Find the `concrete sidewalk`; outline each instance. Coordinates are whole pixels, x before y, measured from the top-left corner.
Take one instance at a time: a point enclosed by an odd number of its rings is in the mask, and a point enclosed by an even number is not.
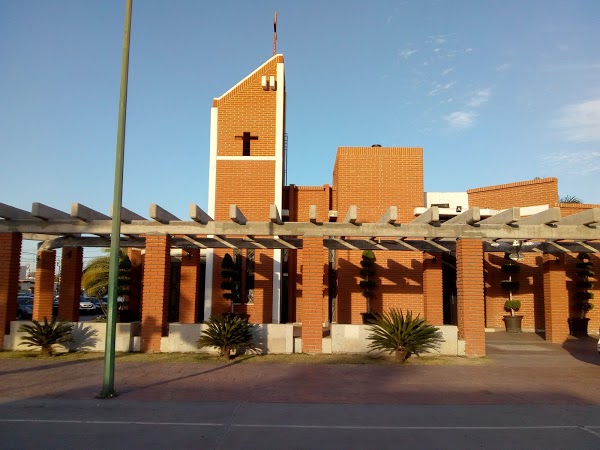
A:
[[[115,387],[120,394],[118,400],[153,401],[358,404],[487,405],[561,404],[566,405],[600,405],[600,356],[596,352],[596,339],[570,339],[563,345],[547,343],[531,332],[514,335],[499,332],[487,334],[487,356],[485,364],[432,366],[407,364],[403,366],[385,365],[238,363],[146,363],[116,362]],[[73,361],[26,359],[0,359],[0,397],[6,400],[49,399],[90,399],[97,395],[102,385],[102,358],[100,353],[98,359]]]

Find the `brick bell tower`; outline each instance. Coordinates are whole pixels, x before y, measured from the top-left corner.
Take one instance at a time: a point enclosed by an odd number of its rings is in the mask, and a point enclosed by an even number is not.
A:
[[[281,212],[284,180],[285,93],[284,55],[276,54],[221,96],[214,99],[211,111],[208,213],[216,220],[229,220],[229,209],[231,204],[236,204],[249,221],[269,221],[269,205],[276,204]],[[256,323],[279,323],[281,304],[281,250],[214,249],[207,251],[204,317],[230,311],[232,307],[232,302],[223,297],[224,292],[221,288],[223,258],[227,252],[237,261],[241,275],[240,298],[233,303],[233,311],[250,315],[250,321]]]

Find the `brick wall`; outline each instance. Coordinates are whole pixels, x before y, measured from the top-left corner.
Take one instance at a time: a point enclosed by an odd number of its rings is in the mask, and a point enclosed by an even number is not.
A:
[[[569,304],[566,280],[566,275],[565,256],[561,255],[543,254],[543,279],[544,295],[545,317],[545,337],[547,341],[558,343],[564,342],[568,335],[568,325],[567,320],[569,312]]]
[[[443,295],[442,272],[442,253],[435,254],[423,254],[423,290],[424,316],[429,323],[435,325],[443,325]]]
[[[20,257],[22,241],[22,235],[18,233],[0,234],[0,349],[2,349],[4,344],[4,335],[10,333],[10,321],[16,320],[18,286],[20,263]]]
[[[273,264],[273,250],[255,250],[254,295],[254,302],[234,305],[234,312],[250,315],[249,321],[253,323],[272,323],[272,308],[273,288],[272,284]],[[213,265],[212,314],[221,314],[231,311],[231,301],[222,297],[225,292],[221,287],[222,281],[221,266],[224,255],[228,253],[233,257],[233,250],[215,249],[214,254]],[[242,277],[245,277],[246,261],[246,251],[242,249]],[[246,292],[244,280],[241,288]]]
[[[142,312],[141,352],[160,352],[161,337],[167,335],[168,329],[168,308],[170,289],[170,274],[171,260],[170,255],[171,239],[170,235],[146,235],[146,251],[144,261],[144,278]]]
[[[324,302],[326,298],[325,294],[324,277],[326,273],[325,267],[327,263],[327,252],[323,245],[321,238],[304,237],[304,246],[302,252],[302,262],[300,267],[300,271],[302,279],[302,349],[304,353],[321,353],[322,349],[322,329],[324,313],[323,308]]]
[[[524,260],[516,262],[520,267],[520,272],[512,275],[512,280],[518,280],[520,284],[519,290],[513,294],[513,299],[521,301],[521,307],[518,314],[523,316],[522,329],[544,330],[544,298],[542,264],[541,256],[536,253],[524,253]],[[504,304],[508,297],[508,292],[501,288],[501,280],[508,280],[508,274],[502,271],[501,267],[510,261],[503,258],[505,253],[485,253],[484,258],[486,321],[486,327],[504,329],[503,316],[511,314],[504,310]]]
[[[43,321],[46,318],[51,321],[52,311],[52,306],[54,294],[54,282],[56,255],[54,250],[42,250],[37,252],[36,281],[34,295],[33,320]]]
[[[560,208],[561,216],[563,217],[582,212],[589,209],[596,208],[600,208],[600,204],[588,204],[580,203],[582,204],[564,203],[559,203],[558,206]]]
[[[470,208],[476,206],[481,208],[496,209],[503,209],[513,207],[520,207],[533,206],[547,204],[551,207],[555,206],[558,201],[558,180],[555,178],[544,178],[505,184],[478,188],[467,190]]]
[[[423,150],[419,148],[377,147],[340,147],[335,161],[333,183],[335,201],[333,201],[338,211],[338,215],[343,219],[348,211],[350,205],[357,205],[359,221],[373,222],[379,219],[385,212],[389,206],[397,206],[400,221],[408,222],[414,218],[414,208],[424,206],[423,157]]]
[[[457,301],[459,338],[465,339],[465,351],[468,356],[485,356],[484,292],[483,273],[483,255],[482,242],[477,239],[458,239],[456,244],[457,262]]]
[[[294,205],[294,209],[290,211],[290,221],[299,222],[309,222],[309,210],[311,205],[317,205],[317,221],[322,222],[328,222],[329,218],[328,214],[331,207],[331,189],[329,185],[321,186],[294,186],[290,191],[289,195],[293,196],[290,203]]]
[[[394,307],[406,310],[412,310],[413,314],[419,314],[424,315],[423,292],[423,269],[421,252],[399,251],[375,251],[375,280],[377,284],[375,295],[370,301],[370,309],[372,313],[381,313]],[[346,323],[359,324],[363,322],[361,314],[367,311],[366,300],[358,283],[363,279],[360,274],[362,251],[340,250],[338,254],[338,274],[337,323]]]
[[[182,250],[179,298],[179,322],[184,323],[195,323],[198,316],[198,299],[200,252],[200,248],[186,248]]]

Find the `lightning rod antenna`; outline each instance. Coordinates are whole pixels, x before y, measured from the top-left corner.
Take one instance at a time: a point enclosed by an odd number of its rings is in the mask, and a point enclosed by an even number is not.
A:
[[[273,38],[273,56],[277,55],[276,54],[277,33],[277,14],[276,10],[274,14],[273,31],[274,31]]]

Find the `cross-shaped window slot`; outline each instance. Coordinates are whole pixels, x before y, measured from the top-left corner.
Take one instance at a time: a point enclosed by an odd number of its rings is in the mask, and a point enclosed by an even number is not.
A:
[[[254,140],[259,140],[258,136],[253,136],[252,137],[251,132],[243,132],[242,136],[235,136],[235,139],[241,139],[243,143],[243,156],[250,156],[251,148],[251,141]]]

